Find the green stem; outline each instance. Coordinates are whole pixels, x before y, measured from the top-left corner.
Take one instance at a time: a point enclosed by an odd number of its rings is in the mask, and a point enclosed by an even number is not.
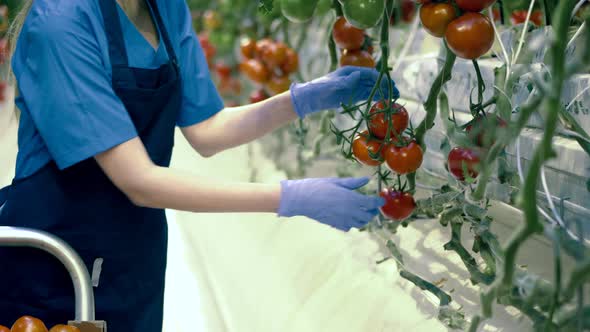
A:
[[[422,148],[424,153],[426,152],[425,136],[428,130],[432,128],[437,114],[438,98],[443,86],[452,79],[452,69],[454,66],[456,60],[456,56],[448,47],[445,41],[445,47],[446,53],[444,63],[439,73],[434,81],[424,106],[426,113],[424,120],[419,124],[415,132],[415,138]],[[408,175],[409,190],[413,192],[415,190],[416,178],[416,174],[414,173]]]
[[[401,277],[411,282],[422,290],[430,292],[438,298],[440,302],[439,306],[445,306],[449,304],[452,300],[450,296],[445,292],[440,289],[440,288],[429,282],[406,270],[402,269],[399,273]]]

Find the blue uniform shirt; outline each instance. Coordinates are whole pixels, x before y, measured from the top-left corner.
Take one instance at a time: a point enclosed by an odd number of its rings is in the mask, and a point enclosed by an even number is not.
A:
[[[16,179],[30,176],[53,159],[62,170],[138,136],[134,126],[123,104],[113,91],[111,81],[112,76],[106,34],[98,0],[35,0],[20,36],[12,63],[19,93],[16,103],[21,111],[19,134],[19,151],[17,159]],[[222,109],[223,103],[211,79],[204,53],[193,30],[191,14],[184,0],[156,0],[180,63],[183,91],[182,107],[176,125],[183,127],[204,121]],[[158,68],[169,59],[161,37],[158,49],[154,49],[140,33],[123,11],[118,8],[130,66],[138,68]]]

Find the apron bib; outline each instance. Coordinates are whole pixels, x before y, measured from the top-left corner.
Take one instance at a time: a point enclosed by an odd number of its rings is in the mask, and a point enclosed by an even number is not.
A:
[[[60,172],[53,161],[28,178],[13,181],[12,185],[2,190],[0,194],[0,225],[44,230],[61,238],[71,245],[83,259],[91,274],[96,259],[103,258],[98,287],[94,288],[97,319],[107,321],[109,332],[160,332],[162,328],[164,290],[167,248],[167,224],[164,210],[137,207],[109,180],[92,157]],[[114,91],[124,104],[153,162],[160,166],[169,166],[172,153],[176,120],[181,106],[181,85],[178,62],[155,0],[148,0],[153,12],[154,18],[171,61],[157,69],[130,68],[115,0],[99,0],[109,45],[109,53],[112,67]],[[31,315],[42,319],[48,327],[74,319],[74,292],[69,275],[56,259],[41,251],[25,248],[0,248],[0,265],[4,271],[0,276],[0,322],[10,324],[22,315]]]

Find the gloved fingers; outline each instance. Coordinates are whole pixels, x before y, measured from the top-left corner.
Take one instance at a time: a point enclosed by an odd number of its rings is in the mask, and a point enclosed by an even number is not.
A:
[[[333,183],[347,189],[354,190],[362,187],[369,183],[370,179],[369,177],[361,177],[357,178],[337,178],[333,180]]]
[[[358,222],[362,222],[366,223],[370,221],[375,217],[377,213],[375,213],[371,210],[367,211],[368,210],[362,210],[358,209],[350,213],[351,217]]]
[[[328,75],[334,75],[338,77],[341,76],[347,76],[352,73],[357,72],[363,76],[368,75],[373,75],[371,72],[378,74],[377,70],[365,67],[353,66],[343,66],[345,67],[341,67],[337,70],[330,74]]]

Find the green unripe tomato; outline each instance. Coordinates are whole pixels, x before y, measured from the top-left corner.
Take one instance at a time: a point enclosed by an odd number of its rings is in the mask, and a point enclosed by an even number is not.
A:
[[[313,16],[319,0],[281,0],[280,2],[281,10],[284,16],[291,21],[297,23],[302,23],[310,20]]]
[[[330,0],[319,0],[315,13],[316,16],[323,16],[327,14],[330,10],[332,6],[332,1]]]
[[[354,26],[360,29],[367,29],[375,26],[379,22],[383,15],[385,8],[385,0],[340,0],[345,18]]]

